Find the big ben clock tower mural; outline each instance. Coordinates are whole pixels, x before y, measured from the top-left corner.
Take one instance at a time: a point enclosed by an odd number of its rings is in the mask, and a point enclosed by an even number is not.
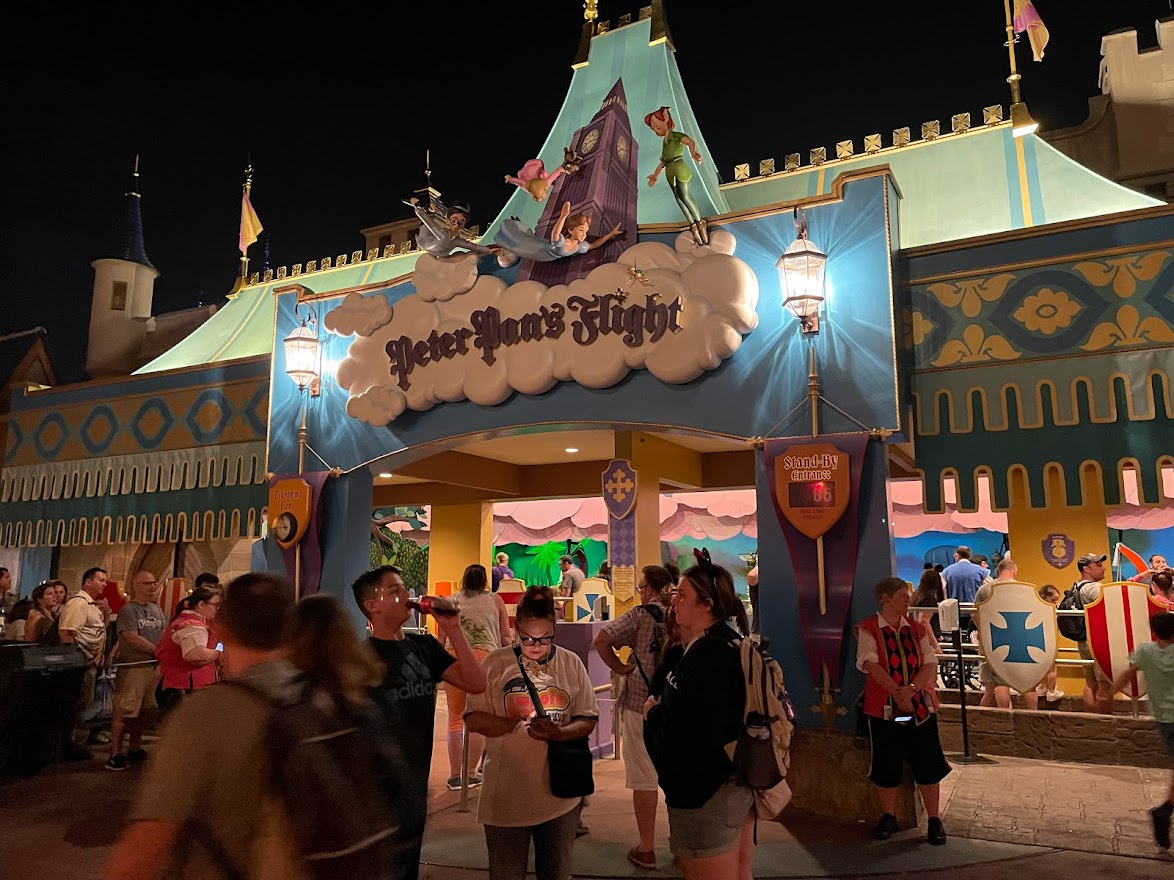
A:
[[[547,199],[535,231],[537,235],[548,238],[564,202],[570,201],[572,213],[585,213],[591,216],[590,239],[599,238],[618,224],[622,225],[622,234],[605,245],[573,258],[546,262],[523,261],[518,281],[530,279],[551,286],[584,277],[596,266],[615,261],[624,250],[637,243],[638,147],[632,132],[622,78],[614,84],[592,120],[574,133],[570,147],[578,157],[579,171],[570,175],[564,175]]]

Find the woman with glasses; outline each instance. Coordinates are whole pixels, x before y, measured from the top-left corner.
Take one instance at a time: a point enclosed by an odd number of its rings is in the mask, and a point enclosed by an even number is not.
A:
[[[566,880],[570,877],[572,852],[582,801],[581,797],[559,798],[551,793],[548,748],[549,741],[568,741],[590,735],[598,718],[598,704],[584,664],[576,654],[554,646],[556,613],[553,592],[547,587],[530,587],[518,605],[515,622],[518,647],[500,649],[488,655],[483,666],[487,682],[485,693],[469,695],[465,720],[470,732],[487,736],[487,755],[477,817],[485,826],[490,880],[525,880],[530,843],[533,839],[537,880]],[[529,686],[532,685],[545,712],[539,718]]]
[[[221,655],[218,638],[212,625],[222,600],[221,590],[201,585],[179,603],[179,610],[164,631],[155,649],[161,677],[160,710],[168,712],[184,694],[217,682],[216,664]]]
[[[750,880],[753,851],[753,790],[735,784],[730,753],[744,727],[745,683],[738,643],[749,631],[744,607],[736,594],[731,573],[711,562],[708,551],[695,551],[697,564],[683,574],[671,601],[679,627],[688,640],[675,668],[665,679],[662,696],[649,698],[645,735],[668,809],[671,852],[676,856],[687,880]]]

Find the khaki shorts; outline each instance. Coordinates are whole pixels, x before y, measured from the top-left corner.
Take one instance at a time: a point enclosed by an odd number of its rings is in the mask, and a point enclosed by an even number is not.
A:
[[[643,738],[644,720],[642,713],[628,708],[621,708],[621,727],[622,757],[625,768],[625,788],[635,791],[657,791],[659,786],[657,773],[648,754]]]
[[[1087,665],[1082,667],[1086,684],[1095,685],[1098,683],[1109,683],[1109,679],[1101,669],[1099,665],[1094,661],[1092,665]],[[1085,660],[1094,660],[1093,656],[1087,641],[1077,642],[1079,656]]]
[[[126,719],[138,718],[142,709],[157,709],[155,693],[158,676],[156,665],[152,664],[140,666],[125,666],[117,668],[115,679],[115,691],[113,699],[113,709],[115,717]]]

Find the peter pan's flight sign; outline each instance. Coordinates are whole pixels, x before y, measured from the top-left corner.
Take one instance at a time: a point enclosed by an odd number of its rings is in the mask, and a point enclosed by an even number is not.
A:
[[[493,306],[472,312],[466,326],[447,333],[433,330],[427,338],[415,340],[405,334],[389,340],[384,347],[390,362],[390,372],[400,389],[407,390],[411,383],[409,377],[416,368],[468,354],[477,348],[484,363],[491,366],[496,362],[498,348],[562,337],[569,325],[575,344],[588,347],[604,336],[618,335],[626,347],[639,348],[647,342],[656,344],[667,332],[676,333],[682,329],[680,319],[683,306],[679,296],[670,303],[663,302],[658,293],[646,294],[641,302],[628,303],[629,296],[621,290],[613,294],[569,297],[566,302],[540,307],[537,311],[506,318]]]

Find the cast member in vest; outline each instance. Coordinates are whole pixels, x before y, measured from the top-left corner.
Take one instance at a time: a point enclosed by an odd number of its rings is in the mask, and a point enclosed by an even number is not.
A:
[[[944,844],[947,838],[939,814],[939,783],[950,771],[939,740],[936,718],[937,702],[935,690],[937,677],[936,646],[931,629],[906,617],[910,602],[910,584],[899,578],[887,578],[876,585],[875,594],[881,612],[857,624],[857,668],[867,675],[863,708],[868,717],[872,754],[869,778],[875,784],[883,814],[874,835],[884,841],[900,830],[895,814],[897,790],[901,782],[904,757],[908,757],[929,818],[927,840],[932,845]]]
[[[650,698],[646,721],[649,750],[665,795],[670,831],[670,851],[676,856],[687,880],[707,880],[711,878],[750,880],[754,845],[753,790],[735,784],[731,749],[744,728],[745,680],[737,642],[749,632],[745,610],[734,589],[733,577],[726,569],[713,565],[707,551],[695,551],[698,564],[684,572],[671,601],[680,627],[690,637],[678,665],[666,675],[662,699]],[[727,622],[733,619],[737,622],[738,632]]]
[[[212,625],[223,599],[220,591],[207,586],[199,586],[180,603],[179,611],[164,631],[155,650],[155,656],[158,661],[162,692],[160,708],[165,712],[169,711],[183,696],[217,681],[217,665],[222,651],[216,647],[220,640]]]
[[[550,791],[549,742],[574,740],[591,735],[598,718],[598,705],[591,680],[581,659],[573,652],[555,647],[555,605],[552,591],[546,587],[531,587],[517,606],[515,623],[520,647],[498,649],[485,659],[486,688],[469,699],[465,719],[470,731],[489,737],[484,783],[479,796],[478,820],[484,824],[491,880],[525,880],[531,839],[534,843],[536,880],[567,880],[571,874],[572,855],[583,799],[558,797]],[[538,719],[527,677],[547,715]]]
[[[482,662],[489,653],[512,643],[508,615],[503,598],[485,589],[488,581],[483,565],[475,564],[467,567],[462,578],[459,616],[461,628],[477,661]],[[448,711],[448,754],[451,772],[446,786],[453,791],[461,790],[461,757],[465,707],[468,693],[456,685],[446,682],[444,686]],[[469,786],[480,786],[482,779],[476,768],[485,749],[485,737],[470,731],[469,736],[470,776]],[[452,656],[456,656],[456,647],[446,637],[445,649]]]

